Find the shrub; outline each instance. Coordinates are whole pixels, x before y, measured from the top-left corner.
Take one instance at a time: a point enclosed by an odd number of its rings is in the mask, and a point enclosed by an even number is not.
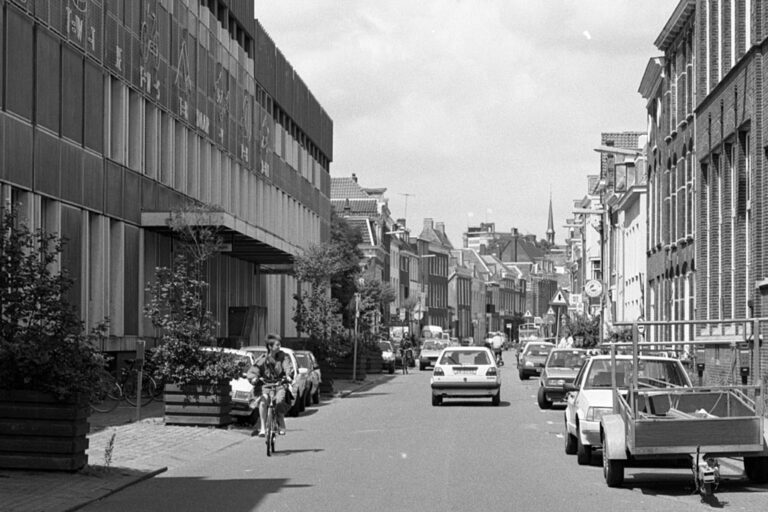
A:
[[[62,250],[63,239],[40,230],[32,231],[19,218],[15,209],[5,209],[0,217],[0,388],[49,392],[64,400],[78,393],[92,393],[101,382],[106,362],[92,342],[91,335],[86,335],[78,313],[66,299],[73,282],[66,276],[66,269],[58,273],[52,270]]]

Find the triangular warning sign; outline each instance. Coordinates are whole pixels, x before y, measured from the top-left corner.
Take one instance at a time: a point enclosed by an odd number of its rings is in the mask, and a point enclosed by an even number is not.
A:
[[[547,312],[547,315],[551,315],[554,316],[555,314],[554,310],[550,307]]]
[[[530,311],[531,310],[526,310],[525,315],[523,316],[527,317],[531,317],[532,315]]]
[[[567,305],[567,301],[562,291],[563,290],[558,290],[550,302],[550,305],[555,306],[563,306]]]

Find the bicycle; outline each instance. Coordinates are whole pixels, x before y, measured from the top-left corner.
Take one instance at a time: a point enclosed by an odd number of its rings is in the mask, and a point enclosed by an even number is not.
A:
[[[119,382],[122,388],[124,398],[129,405],[136,406],[138,401],[137,392],[137,380],[138,370],[135,359],[130,359],[126,361],[129,367],[124,367],[121,371],[121,378]],[[158,394],[156,382],[148,372],[143,372],[142,378],[141,405],[145,406],[152,402]]]
[[[90,405],[91,409],[96,412],[103,413],[111,412],[117,407],[124,397],[123,389],[110,372],[104,372],[100,384],[95,393],[91,396]]]
[[[265,423],[265,439],[267,456],[271,456],[275,451],[275,441],[279,428],[276,409],[276,389],[284,383],[284,381],[268,384],[262,384],[262,395],[266,397],[268,401],[266,418]]]

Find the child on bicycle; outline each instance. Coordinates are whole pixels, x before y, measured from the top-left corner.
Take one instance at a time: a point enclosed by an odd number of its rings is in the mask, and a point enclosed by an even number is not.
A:
[[[291,406],[290,391],[287,384],[291,382],[295,371],[287,354],[281,351],[281,337],[276,334],[268,334],[266,342],[267,354],[260,356],[246,374],[246,378],[254,385],[254,392],[260,395],[258,406],[259,412],[260,429],[257,433],[259,437],[265,437],[265,423],[267,412],[267,398],[262,392],[262,383],[284,383],[276,389],[275,397],[277,405],[276,410],[279,429],[278,434],[285,435],[285,425],[284,416]],[[255,429],[252,435],[256,435]]]

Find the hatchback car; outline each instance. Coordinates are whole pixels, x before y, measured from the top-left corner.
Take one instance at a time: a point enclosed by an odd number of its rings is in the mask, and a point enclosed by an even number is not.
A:
[[[294,400],[291,408],[288,412],[289,416],[297,417],[305,408],[304,403],[300,398],[303,398],[307,388],[307,373],[306,369],[302,369],[298,363],[294,352],[290,349],[282,346],[280,350],[287,354],[295,371],[293,382],[290,387]],[[267,353],[267,348],[264,346],[248,346],[241,349],[253,354],[255,359]]]
[[[429,367],[434,367],[437,360],[441,352],[445,346],[444,342],[428,340],[423,342],[419,357],[419,369],[423,370]]]
[[[567,393],[565,416],[565,453],[576,454],[578,465],[590,464],[592,449],[601,447],[600,424],[601,416],[613,413],[613,392],[611,356],[603,355],[589,358],[579,371],[573,384],[565,386]],[[691,387],[691,382],[680,360],[664,357],[639,356],[637,373],[639,385],[657,388],[680,387]],[[628,384],[625,379],[630,379],[633,374],[633,357],[619,354],[616,358],[616,385],[620,392],[626,391]]]
[[[432,401],[433,406],[441,405],[445,398],[491,398],[491,403],[495,406],[500,405],[500,397],[501,377],[492,353],[487,347],[447,347],[440,354],[436,362],[431,379]]]
[[[565,384],[573,383],[575,377],[588,356],[586,349],[552,349],[546,361],[539,380],[538,404],[541,409],[550,409],[554,402],[560,402],[565,400]]]
[[[396,359],[393,346],[391,342],[386,340],[379,340],[379,346],[382,355],[383,367],[391,374],[395,373]]]
[[[258,410],[256,404],[256,398],[253,393],[253,385],[243,376],[230,380],[230,392],[232,403],[229,415],[238,420],[242,420],[249,421],[253,423],[258,419]],[[246,369],[253,365],[256,358],[255,354],[242,350],[219,347],[201,347],[205,351],[216,351],[234,355],[243,362]]]
[[[319,404],[320,385],[322,382],[322,373],[315,357],[311,351],[307,350],[296,350],[295,355],[300,369],[307,368],[307,383],[305,397],[305,403],[308,407],[309,403]]]
[[[526,380],[532,376],[536,376],[540,375],[550,351],[555,347],[552,343],[537,341],[532,341],[526,343],[519,355],[518,364],[518,371],[520,380]]]

